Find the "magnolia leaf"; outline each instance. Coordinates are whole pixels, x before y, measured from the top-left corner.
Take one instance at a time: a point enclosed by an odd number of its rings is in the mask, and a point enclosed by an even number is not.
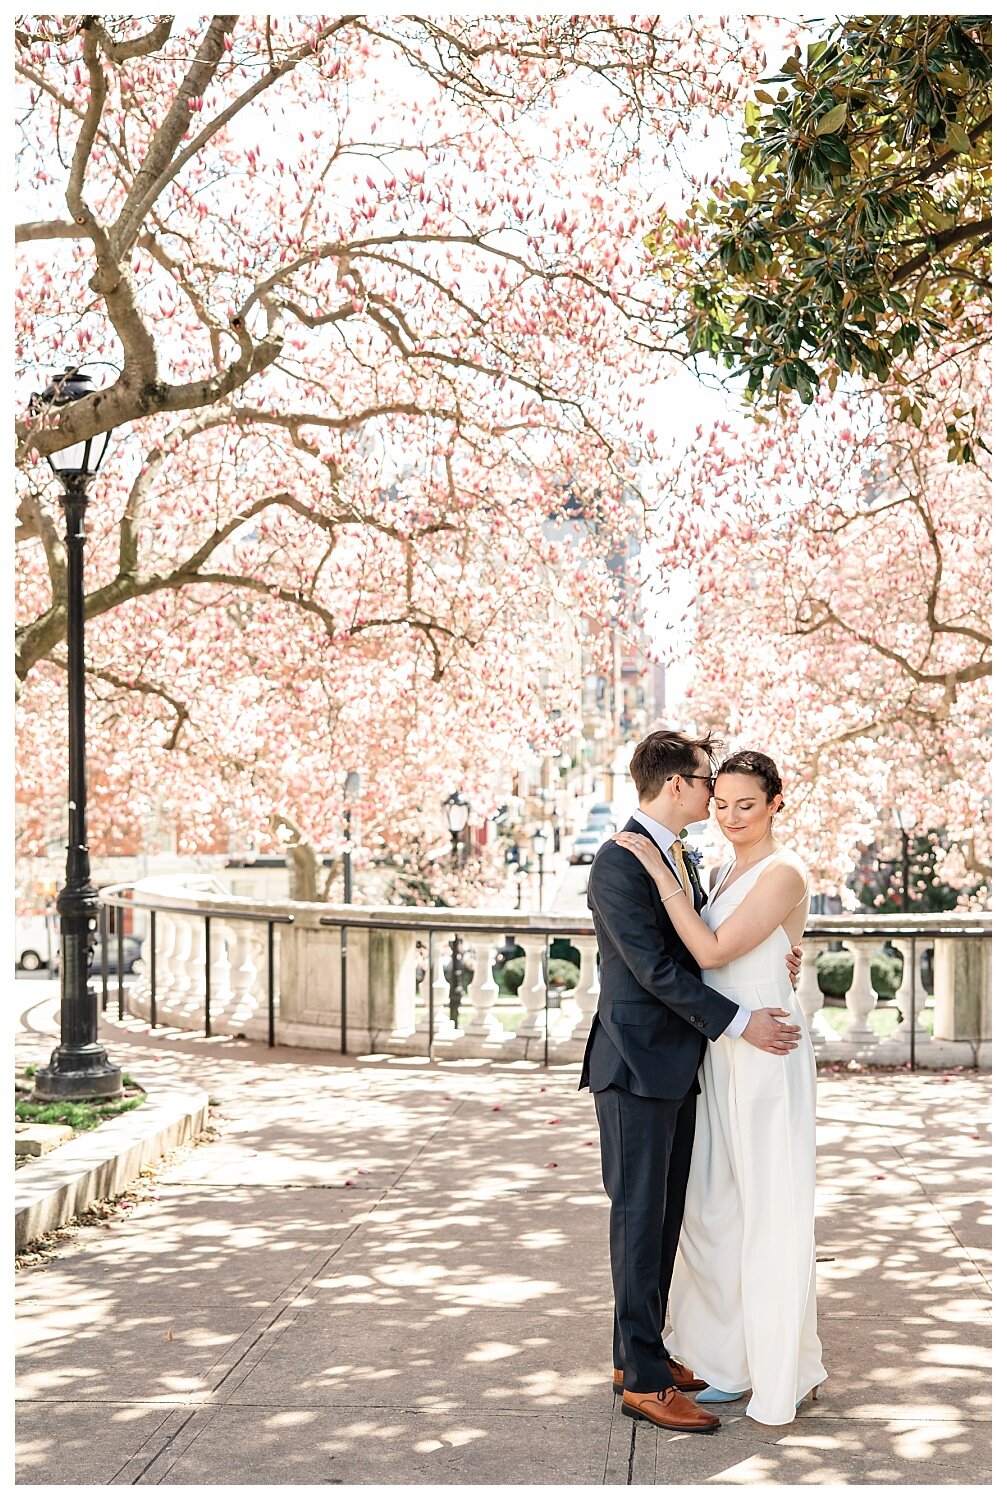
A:
[[[955,217],[947,215],[939,211],[931,202],[925,200],[921,203],[920,211],[927,224],[939,230],[943,230],[953,227],[957,221]]]
[[[956,124],[949,124],[946,133],[946,139],[949,146],[955,151],[961,154],[969,154],[972,149],[972,144],[968,135],[962,127]]]
[[[847,104],[843,102],[830,109],[815,125],[816,134],[823,135],[834,133],[845,123],[847,115]]]

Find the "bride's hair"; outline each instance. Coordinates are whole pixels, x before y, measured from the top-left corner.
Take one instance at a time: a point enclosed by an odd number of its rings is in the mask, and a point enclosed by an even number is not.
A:
[[[769,756],[757,751],[740,751],[731,755],[720,764],[717,770],[717,776],[728,774],[738,774],[747,775],[757,779],[765,793],[768,802],[778,796],[782,796],[782,782],[776,764]]]

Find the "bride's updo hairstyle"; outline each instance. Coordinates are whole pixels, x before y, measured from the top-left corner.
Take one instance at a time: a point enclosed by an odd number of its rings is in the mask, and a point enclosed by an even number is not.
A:
[[[757,751],[741,751],[731,755],[717,767],[717,775],[737,774],[750,776],[757,780],[765,793],[768,803],[778,796],[782,798],[782,782],[776,764],[769,756]],[[780,808],[781,812],[785,804],[781,800]]]

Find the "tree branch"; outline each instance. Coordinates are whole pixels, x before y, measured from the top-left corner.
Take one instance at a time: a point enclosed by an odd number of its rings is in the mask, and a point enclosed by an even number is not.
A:
[[[935,251],[925,248],[896,271],[889,284],[891,288],[896,287],[915,272],[929,265],[935,255],[958,243],[977,239],[992,233],[992,218],[988,216],[983,218],[954,226],[934,234]]]
[[[150,31],[131,41],[116,42],[112,38],[99,17],[91,18],[91,22],[100,42],[102,49],[111,62],[118,64],[138,56],[146,56],[160,49],[169,38],[173,27],[174,17],[169,15],[160,18]]]
[[[187,706],[163,688],[140,677],[128,678],[110,668],[87,665],[87,676],[99,679],[126,691],[159,697],[173,709],[177,718],[163,747],[166,751],[176,749],[182,728],[191,716]],[[49,659],[65,671],[67,666],[65,657],[54,653]]]
[[[15,245],[33,241],[66,238],[76,238],[88,237],[88,230],[83,226],[75,223],[56,220],[38,220],[25,222],[15,226]]]
[[[174,172],[172,161],[175,151],[192,124],[191,104],[201,99],[214,75],[224,50],[225,41],[239,19],[237,15],[218,15],[212,19],[187,73],[161,125],[153,137],[111,233],[116,258],[121,259],[132,245],[150,208]]]

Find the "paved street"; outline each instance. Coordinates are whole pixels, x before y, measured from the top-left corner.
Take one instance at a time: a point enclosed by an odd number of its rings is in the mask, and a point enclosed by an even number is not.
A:
[[[344,1060],[337,1056],[150,1030],[134,1022],[103,1026],[112,1055],[150,1089],[170,1080],[201,1082],[219,1102],[219,1138],[184,1151],[132,1213],[64,1240],[52,1259],[17,1274],[19,1483],[26,1484],[988,1484],[990,1476],[989,1075],[823,1075],[819,1111],[819,1313],[829,1381],[789,1428],[766,1428],[745,1417],[743,1402],[722,1409],[724,1429],[710,1437],[661,1434],[623,1418],[609,1386],[610,1287],[594,1113],[571,1068]],[[50,982],[18,981],[19,1062],[47,1057],[56,1010]]]

